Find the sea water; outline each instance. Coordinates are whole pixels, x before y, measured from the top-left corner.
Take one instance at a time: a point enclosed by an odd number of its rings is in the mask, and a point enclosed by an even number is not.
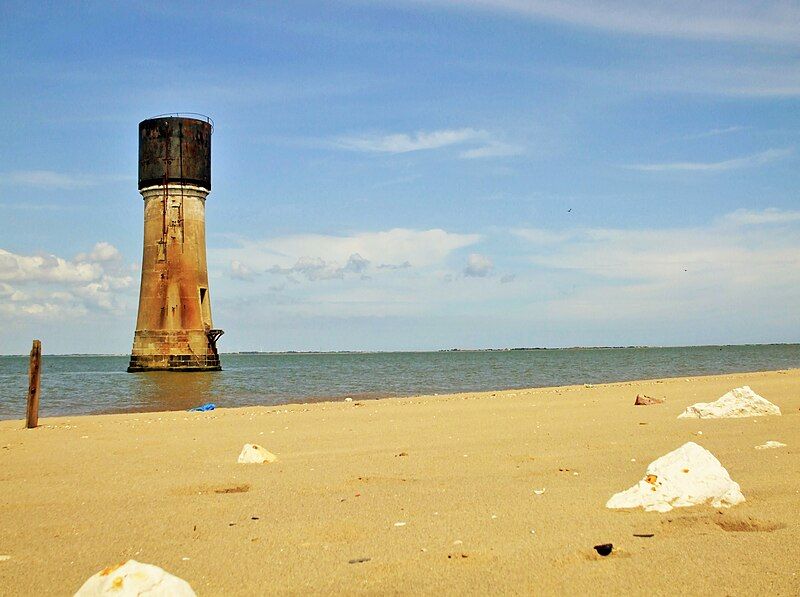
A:
[[[219,407],[280,404],[326,400],[359,399],[467,391],[537,387],[782,369],[800,367],[800,345],[762,345],[653,348],[587,348],[536,350],[358,353],[222,354],[222,372],[194,373],[126,373],[129,356],[43,356],[40,416],[120,412],[179,410],[213,401]],[[0,356],[0,419],[24,419],[27,388],[28,356]]]

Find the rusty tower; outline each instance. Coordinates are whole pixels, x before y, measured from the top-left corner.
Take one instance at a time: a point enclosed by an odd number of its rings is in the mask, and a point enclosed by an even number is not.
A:
[[[211,189],[211,139],[213,124],[208,117],[189,117],[180,114],[155,117],[139,123],[139,155],[138,188],[144,200],[144,238],[139,306],[133,345],[128,372],[161,370],[172,371],[205,371],[221,369],[216,343],[223,330],[213,329],[206,259],[205,230],[205,200]]]

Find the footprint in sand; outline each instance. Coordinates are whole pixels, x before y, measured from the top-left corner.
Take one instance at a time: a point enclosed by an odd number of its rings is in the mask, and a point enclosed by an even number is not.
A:
[[[788,527],[785,523],[761,520],[750,517],[738,518],[725,517],[715,521],[715,524],[719,527],[728,532],[770,532]]]
[[[710,531],[715,527],[727,532],[771,532],[786,528],[786,523],[759,519],[748,516],[741,516],[717,513],[712,515],[696,516],[664,519],[661,523],[668,529],[677,531],[686,530],[696,531],[704,527]]]

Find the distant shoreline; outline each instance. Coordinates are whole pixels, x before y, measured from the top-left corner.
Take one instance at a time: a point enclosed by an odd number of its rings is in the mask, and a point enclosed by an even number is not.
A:
[[[760,346],[800,346],[800,342],[767,342],[763,343],[717,344],[659,345],[620,345],[606,346],[582,345],[563,347],[518,347],[496,348],[463,348],[435,349],[405,350],[341,350],[319,351],[308,350],[264,351],[241,351],[219,352],[220,355],[302,355],[351,354],[361,355],[368,354],[417,354],[462,353],[545,351],[596,350],[631,350],[654,349],[709,348],[751,347]],[[129,357],[130,353],[44,353],[43,356],[72,357]],[[27,353],[21,354],[0,354],[0,358],[5,357],[28,357]]]

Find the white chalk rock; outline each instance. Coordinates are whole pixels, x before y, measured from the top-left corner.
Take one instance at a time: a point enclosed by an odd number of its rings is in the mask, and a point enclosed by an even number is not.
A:
[[[260,445],[252,444],[245,444],[238,458],[238,463],[245,464],[251,464],[249,463],[260,464],[266,462],[271,463],[277,461],[277,456],[268,451]]]
[[[770,440],[765,443],[761,445],[755,446],[755,449],[759,450],[786,447],[787,444],[778,441]]]
[[[645,477],[636,485],[611,497],[605,505],[610,509],[643,507],[647,511],[667,512],[677,507],[686,507],[709,503],[715,508],[732,506],[745,501],[739,485],[731,479],[727,471],[711,453],[694,442],[688,442],[677,449],[657,459],[647,467]]]
[[[732,390],[713,402],[707,403],[697,403],[687,408],[678,418],[737,418],[772,415],[781,415],[780,408],[757,394],[748,386],[744,386]]]
[[[155,597],[195,597],[195,593],[187,582],[166,572],[157,566],[141,563],[134,560],[129,560],[122,565],[112,566],[101,571],[89,578],[76,593],[74,597],[87,597],[112,595],[116,597],[136,597],[140,596]]]

